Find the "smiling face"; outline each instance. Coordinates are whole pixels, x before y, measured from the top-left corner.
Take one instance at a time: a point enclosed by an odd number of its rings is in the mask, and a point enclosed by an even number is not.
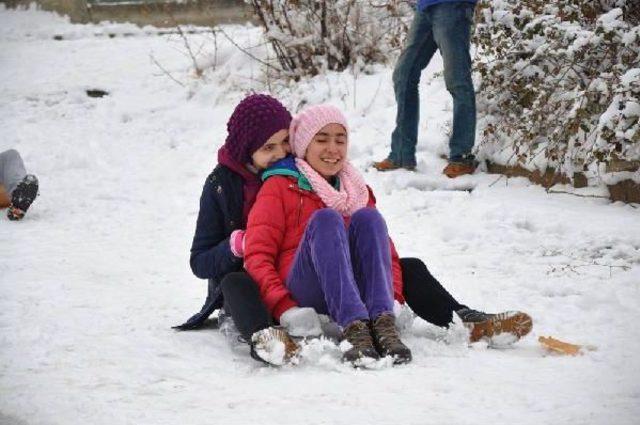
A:
[[[283,158],[290,152],[290,149],[288,139],[288,129],[282,129],[275,133],[256,151],[252,155],[252,164],[257,170],[261,171],[267,168],[274,163]]]
[[[343,169],[347,156],[348,140],[347,133],[344,127],[339,124],[332,123],[325,126],[316,133],[307,148],[305,155],[305,159],[313,169],[326,179],[328,179],[336,175]]]

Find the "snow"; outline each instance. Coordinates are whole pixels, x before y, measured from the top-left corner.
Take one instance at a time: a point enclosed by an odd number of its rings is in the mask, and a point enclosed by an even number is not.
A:
[[[598,23],[606,30],[614,30],[620,27],[625,25],[623,20],[619,18],[623,17],[623,12],[621,8],[615,8],[604,14],[598,18]]]
[[[204,46],[202,63],[216,63],[216,70],[197,80],[179,37],[149,32],[133,37],[97,37],[100,25],[71,25],[65,18],[34,10],[1,10],[0,17],[0,150],[16,147],[41,183],[41,195],[22,222],[0,221],[0,423],[19,424],[319,424],[636,423],[640,410],[640,329],[640,216],[637,208],[601,199],[549,193],[527,181],[480,173],[450,181],[441,175],[452,106],[441,76],[441,59],[436,57],[423,76],[417,174],[403,171],[386,174],[368,170],[368,164],[386,155],[395,112],[390,68],[382,66],[368,76],[330,73],[294,85],[270,84],[294,111],[305,102],[330,101],[346,110],[352,129],[351,158],[373,188],[400,254],[424,258],[433,273],[463,304],[490,311],[523,309],[534,319],[533,333],[509,349],[492,349],[482,342],[469,346],[460,322],[445,331],[416,318],[402,337],[413,351],[413,363],[395,368],[387,359],[372,369],[354,369],[340,362],[340,348],[325,338],[305,343],[298,366],[264,367],[214,329],[180,333],[169,329],[196,311],[204,299],[205,283],[192,276],[187,263],[203,181],[215,163],[215,152],[224,140],[226,120],[247,89],[264,87],[259,66],[219,36],[216,62],[205,62],[217,53]],[[572,358],[548,354],[536,340],[549,335],[573,343],[593,345],[598,349]],[[255,29],[242,26],[223,27],[242,46],[257,46]],[[96,87],[110,93],[102,98],[89,98],[84,91]],[[183,85],[175,84],[150,58],[150,54]],[[56,42],[54,35],[72,32],[76,37]],[[129,25],[109,24],[110,29],[128,33]],[[211,38],[194,34],[194,45]]]

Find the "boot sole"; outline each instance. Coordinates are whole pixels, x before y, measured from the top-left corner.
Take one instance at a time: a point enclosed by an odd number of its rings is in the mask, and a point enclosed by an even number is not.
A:
[[[484,338],[490,339],[505,333],[514,336],[516,341],[529,333],[532,328],[532,320],[530,316],[525,313],[519,312],[504,312],[496,315],[490,319],[482,322],[474,323],[465,323],[465,326],[470,329],[470,342],[476,342]]]
[[[17,186],[12,193],[11,204],[8,213],[9,220],[18,220],[22,219],[30,206],[38,195],[39,184],[37,178],[33,175],[27,175]]]
[[[452,179],[455,178],[465,175],[471,175],[475,173],[475,169],[467,169],[457,172],[447,172],[443,171],[443,174]]]

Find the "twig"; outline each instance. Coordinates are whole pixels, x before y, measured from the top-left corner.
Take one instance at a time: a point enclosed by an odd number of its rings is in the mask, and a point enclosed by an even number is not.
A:
[[[506,175],[502,174],[495,180],[495,181],[491,183],[488,187],[492,187],[500,180],[504,177],[508,178]]]
[[[369,112],[372,106],[378,95],[380,88],[382,84],[382,77],[380,77],[379,80],[378,85],[375,92],[368,105],[364,108],[363,112],[363,116],[366,116]]]
[[[186,84],[184,84],[171,75],[171,73],[164,68],[155,58],[152,53],[151,55],[150,53],[150,58],[155,65],[165,74],[172,80],[184,88]]]
[[[222,28],[218,28],[217,31],[218,31],[224,35],[227,40],[231,42],[234,46],[251,58],[256,61],[276,71],[279,71],[278,68],[260,59],[251,53],[249,52],[244,48],[238,45]]]
[[[173,25],[175,25],[176,30],[178,34],[182,39],[188,54],[191,59],[197,77],[202,77],[203,71],[199,66],[196,58],[193,52],[189,41],[181,26],[177,22],[171,10],[167,7],[166,12],[171,20]]]
[[[549,189],[548,191],[547,189],[547,193],[556,194],[564,194],[585,198],[592,198],[611,199],[607,196],[601,195],[586,195],[569,192],[565,191],[557,190],[553,190]]]

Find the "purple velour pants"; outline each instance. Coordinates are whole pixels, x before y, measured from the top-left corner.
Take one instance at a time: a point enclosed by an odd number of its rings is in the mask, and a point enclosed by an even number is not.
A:
[[[287,278],[286,284],[293,297],[301,307],[312,307],[320,314],[327,314],[343,328],[357,320],[375,320],[381,313],[393,313],[393,288],[390,247],[387,227],[381,214],[375,208],[362,208],[352,215],[350,224],[347,229],[342,216],[333,209],[324,208],[317,211],[311,216],[295,256],[293,265]]]

